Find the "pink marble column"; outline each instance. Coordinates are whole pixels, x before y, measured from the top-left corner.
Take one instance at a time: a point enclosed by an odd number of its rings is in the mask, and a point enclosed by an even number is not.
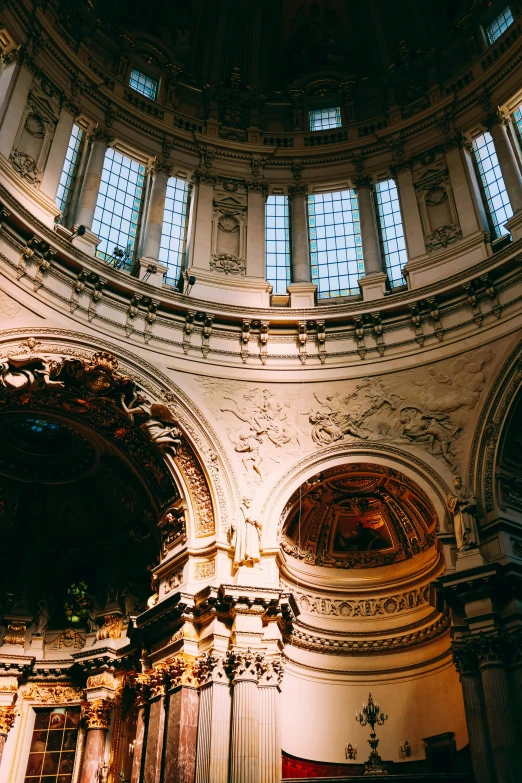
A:
[[[136,733],[132,763],[131,775],[131,779],[130,783],[139,783],[142,763],[145,731],[145,705],[140,705],[137,716]]]
[[[80,777],[80,783],[98,783],[98,775],[99,769],[105,758],[105,749],[106,733],[109,727],[110,717],[113,705],[109,700],[98,699],[88,703],[84,711],[87,733]]]
[[[165,706],[166,696],[162,694],[153,700],[150,706],[148,720],[146,748],[145,749],[145,759],[143,771],[143,783],[159,783],[161,776],[161,770],[163,758],[165,723]]]
[[[194,783],[195,779],[198,718],[199,708],[199,698],[197,688],[193,686],[179,685],[169,692],[168,724],[164,764],[165,774],[164,779],[165,783]]]

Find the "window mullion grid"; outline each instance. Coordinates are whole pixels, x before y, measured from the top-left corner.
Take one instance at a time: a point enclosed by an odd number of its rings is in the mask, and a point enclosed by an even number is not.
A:
[[[407,262],[407,255],[397,186],[393,178],[385,181],[377,183],[375,190],[377,208],[382,246],[389,283],[392,288],[403,285],[405,281],[402,271]]]
[[[167,187],[162,232],[160,243],[159,261],[167,266],[165,281],[168,285],[176,286],[182,271],[183,263],[182,263],[186,245],[186,231],[188,208],[189,187],[186,181],[171,176],[167,183]]]
[[[504,226],[505,222],[511,217],[513,213],[505,185],[492,138],[489,132],[485,132],[474,140],[472,146],[476,168],[478,172],[483,194],[491,225],[496,238],[509,233]]]
[[[360,294],[358,280],[364,273],[364,264],[357,194],[353,189],[329,193],[309,195],[308,200],[308,212],[312,282],[318,285],[318,298],[330,298]]]
[[[267,198],[265,205],[265,246],[266,276],[273,288],[273,294],[285,294],[291,281],[290,238],[289,202],[288,196],[280,195],[272,195]]]
[[[72,193],[74,181],[77,173],[77,169],[79,161],[79,154],[83,137],[83,130],[78,126],[74,124],[68,145],[62,172],[57,190],[56,199],[57,204],[62,212],[62,217],[60,222],[64,222],[66,217]]]

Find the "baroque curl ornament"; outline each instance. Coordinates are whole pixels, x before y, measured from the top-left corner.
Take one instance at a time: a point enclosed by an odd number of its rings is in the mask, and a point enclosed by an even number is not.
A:
[[[13,706],[8,707],[0,707],[0,736],[7,736],[14,723],[16,717],[16,713]]]
[[[111,713],[113,708],[113,703],[106,699],[98,699],[85,703],[83,706],[83,714],[85,721],[86,729],[95,729],[108,730],[110,722]]]

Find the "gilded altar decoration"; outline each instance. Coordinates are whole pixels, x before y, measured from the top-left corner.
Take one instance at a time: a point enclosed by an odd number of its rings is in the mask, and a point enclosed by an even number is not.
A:
[[[107,688],[111,690],[117,690],[117,682],[112,674],[108,672],[103,672],[97,675],[92,675],[87,678],[86,687],[87,689],[98,688]]]
[[[78,703],[84,699],[84,691],[68,684],[64,684],[60,683],[52,684],[30,683],[29,687],[22,693],[22,699],[27,700],[31,700],[43,704],[53,704],[58,705],[74,703]]]
[[[24,646],[27,626],[27,622],[19,620],[12,620],[8,622],[6,633],[3,640],[3,644],[20,645]]]
[[[162,555],[165,556],[169,549],[177,544],[186,542],[187,538],[186,533],[186,527],[185,516],[183,508],[171,508],[165,512],[158,524],[162,534]]]
[[[0,707],[0,736],[7,736],[14,723],[16,717],[16,713],[13,706],[8,707]]]
[[[196,533],[196,537],[204,537],[215,533],[215,522],[213,506],[210,491],[205,475],[193,450],[185,441],[178,450],[176,456],[176,463],[180,469],[189,489],[194,504]]]
[[[123,621],[121,617],[113,615],[106,615],[103,624],[96,633],[96,641],[107,639],[117,639],[121,638],[123,625]]]
[[[9,692],[16,693],[18,689],[18,679],[14,676],[0,676],[0,692]]]
[[[95,729],[108,730],[110,722],[111,712],[113,708],[113,702],[106,699],[97,699],[83,704],[83,714],[87,729]]]

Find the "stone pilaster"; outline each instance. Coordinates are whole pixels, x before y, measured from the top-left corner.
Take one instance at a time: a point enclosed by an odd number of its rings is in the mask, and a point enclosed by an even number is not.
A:
[[[159,256],[166,196],[167,185],[171,170],[170,165],[156,160],[149,170],[152,180],[147,215],[144,230],[144,235],[142,249],[142,255],[144,259],[157,261]]]
[[[73,242],[92,255],[99,240],[91,231],[102,174],[105,156],[110,139],[107,133],[100,128],[96,128],[91,135],[91,147],[76,211],[75,225],[83,225],[88,230],[83,237],[76,237]]]
[[[312,307],[315,302],[315,294],[318,288],[311,280],[307,203],[307,185],[298,184],[289,188],[289,197],[291,201],[291,229],[292,243],[291,247],[292,259],[292,282],[288,288],[291,295],[291,307]]]
[[[477,657],[468,643],[454,645],[452,649],[454,662],[460,677],[462,687],[472,765],[476,783],[494,783],[494,778],[491,766],[492,760],[482,686]]]
[[[98,775],[100,766],[104,761],[106,733],[109,727],[111,714],[113,705],[111,701],[104,699],[97,699],[84,706],[84,717],[87,733],[80,777],[80,783],[98,783]]]
[[[194,225],[193,248],[191,266],[210,272],[211,245],[214,186],[217,178],[205,171],[197,170],[193,176],[193,182],[195,186],[193,194],[194,203],[192,221]]]
[[[401,207],[401,211],[409,260],[411,260],[426,253],[423,230],[410,167],[406,165],[397,168],[397,175],[396,177]]]
[[[281,752],[280,707],[279,703],[280,685],[283,673],[282,661],[279,656],[273,659],[266,659],[263,663],[263,670],[258,683],[259,715],[259,751],[260,783],[280,783],[282,771]]]
[[[384,296],[387,276],[383,270],[381,250],[375,208],[375,199],[373,182],[370,177],[362,176],[354,180],[354,184],[357,191],[365,274],[358,280],[365,300],[373,300]]]
[[[495,147],[499,164],[502,174],[513,212],[515,214],[522,210],[522,175],[508,134],[507,127],[509,120],[499,112],[490,118],[489,128]]]
[[[231,738],[230,783],[260,783],[259,734],[259,692],[257,687],[263,655],[249,649],[245,651],[235,651],[230,654],[229,662],[232,678],[233,688],[232,705]]]
[[[201,682],[196,767],[196,783],[228,783],[228,773],[229,769],[232,696],[229,677],[225,667],[225,659],[223,655],[208,654],[198,661],[198,677]]]
[[[246,247],[246,259],[247,267],[246,272],[247,276],[265,279],[265,205],[267,188],[264,183],[257,181],[247,183],[248,193],[248,217]]]

